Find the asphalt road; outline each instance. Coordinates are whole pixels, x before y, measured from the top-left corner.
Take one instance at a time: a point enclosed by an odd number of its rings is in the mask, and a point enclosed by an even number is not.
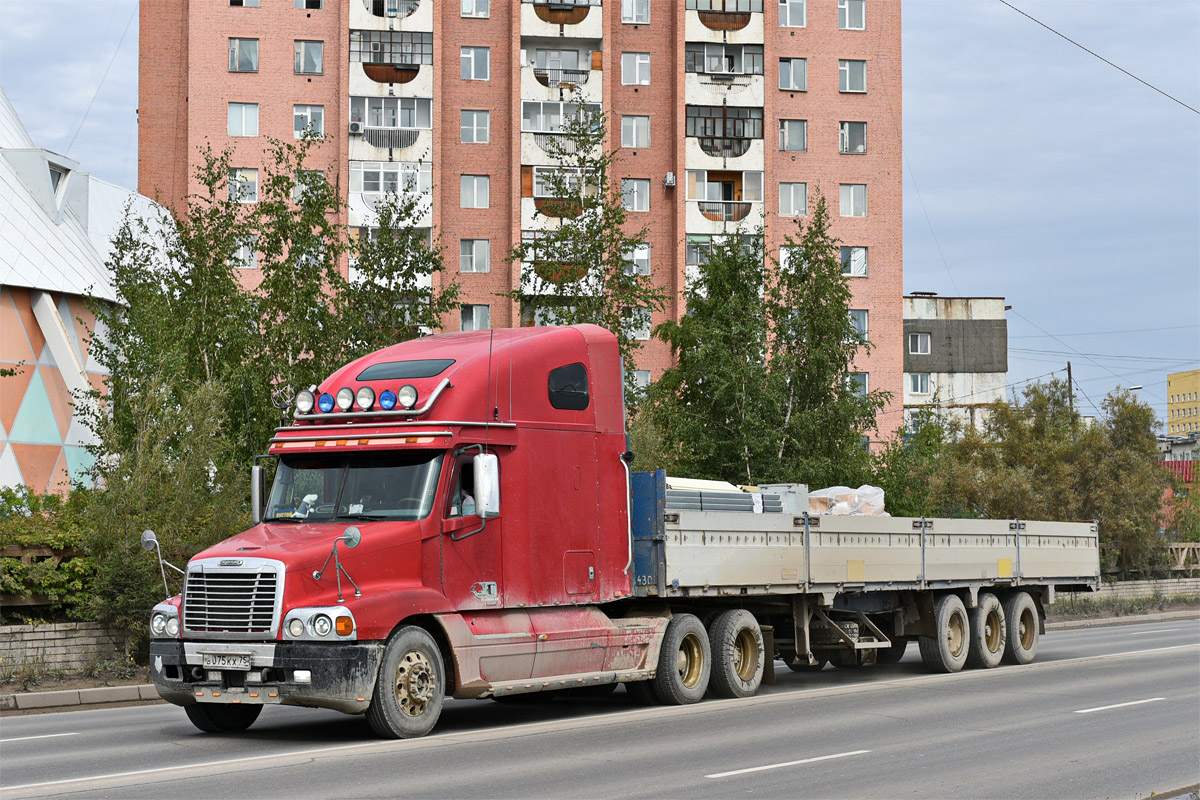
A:
[[[780,664],[779,681],[754,698],[676,707],[635,708],[621,691],[604,700],[555,700],[544,705],[522,706],[484,701],[449,701],[434,736],[405,742],[375,741],[362,719],[318,710],[268,707],[251,730],[237,735],[201,735],[177,707],[160,705],[6,718],[0,721],[0,797],[244,798],[511,797],[762,797],[1077,798],[1146,797],[1200,784],[1200,620],[1181,620],[1148,624],[1049,632],[1034,665],[934,676],[923,673],[914,645],[899,665],[794,675]]]

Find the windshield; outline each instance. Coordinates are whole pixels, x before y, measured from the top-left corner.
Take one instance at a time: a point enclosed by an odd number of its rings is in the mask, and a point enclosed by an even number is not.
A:
[[[288,456],[280,459],[264,520],[268,522],[322,522],[336,520],[416,520],[426,517],[432,509],[443,453],[429,451],[402,451],[367,455],[313,456]]]

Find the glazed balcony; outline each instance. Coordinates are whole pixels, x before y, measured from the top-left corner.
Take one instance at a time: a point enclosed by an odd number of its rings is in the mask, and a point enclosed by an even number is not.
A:
[[[722,43],[689,42],[686,49],[685,66],[685,99],[688,104],[713,106],[726,105],[763,107],[765,88],[763,50],[762,45],[729,45]]]
[[[349,28],[355,29],[424,31],[433,32],[433,0],[349,0]]]
[[[735,168],[742,169],[755,168],[761,171],[763,154],[763,108],[726,106],[702,106],[686,105],[685,144],[688,169],[717,170],[732,166],[728,163],[730,159],[739,159]],[[757,156],[753,164],[740,161],[749,154]]]
[[[689,42],[705,42],[739,44],[762,44],[764,40],[764,19],[762,0],[687,0],[685,16],[685,39]]]
[[[432,33],[416,31],[388,31],[352,30],[350,34],[349,59],[352,66],[349,75],[349,93],[359,95],[387,95],[395,85],[405,85],[405,95],[431,96],[433,91],[432,76],[433,50]],[[353,69],[355,62],[360,65],[362,69]]]
[[[602,0],[521,0],[521,36],[562,37],[599,39],[603,37]]]

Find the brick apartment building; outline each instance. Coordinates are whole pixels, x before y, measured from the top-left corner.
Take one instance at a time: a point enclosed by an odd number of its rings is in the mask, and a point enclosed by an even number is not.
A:
[[[447,247],[448,278],[461,282],[465,308],[445,329],[521,325],[519,304],[497,296],[520,285],[519,269],[503,258],[530,225],[540,169],[553,165],[544,144],[558,129],[570,88],[608,114],[611,148],[620,148],[616,179],[630,179],[631,225],[648,225],[650,251],[635,257],[673,297],[661,318],[681,316],[686,275],[704,256],[705,242],[764,216],[775,255],[792,216],[809,211],[818,190],[827,198],[854,294],[855,320],[875,347],[856,361],[868,387],[894,393],[882,434],[900,424],[903,393],[901,93],[900,0],[142,0],[140,12],[139,191],[177,209],[197,186],[191,174],[203,143],[234,150],[239,179],[252,189],[269,136],[288,140],[309,124],[324,135],[314,166],[325,169],[348,203],[342,222],[353,228],[370,227],[372,203],[388,185],[414,185],[431,196],[429,219]],[[638,357],[643,379],[656,376],[670,363],[665,345],[650,340]]]

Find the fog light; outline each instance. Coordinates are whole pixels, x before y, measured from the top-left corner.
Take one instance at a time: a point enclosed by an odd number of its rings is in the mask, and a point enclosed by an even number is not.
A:
[[[167,619],[166,626],[166,631],[169,636],[175,636],[179,635],[180,625],[178,617],[171,617]]]
[[[311,683],[311,670],[293,670],[293,681],[297,683]]]
[[[289,622],[287,627],[289,635],[295,638],[302,638],[305,632],[305,627],[303,621],[294,617]]]
[[[356,396],[356,403],[363,411],[368,411],[373,407],[375,400],[375,391],[370,387],[365,386],[358,389]]]
[[[317,406],[322,413],[327,413],[331,412],[335,404],[334,397],[328,393],[322,393],[317,400]]]
[[[397,400],[396,393],[386,388],[379,396],[379,403],[381,408],[385,410],[391,410],[395,407]]]
[[[310,623],[313,633],[319,637],[323,637],[328,635],[332,629],[332,622],[330,618],[323,614],[318,614],[311,618]]]
[[[295,404],[298,411],[304,414],[311,412],[315,404],[315,399],[313,393],[306,389],[299,392],[295,398]]]
[[[166,619],[164,614],[157,613],[152,616],[151,625],[151,630],[154,635],[160,636],[166,631]]]
[[[397,394],[399,404],[406,409],[411,409],[415,404],[417,400],[418,394],[416,389],[412,384],[401,386]]]
[[[355,392],[348,387],[344,387],[338,390],[336,397],[336,403],[339,409],[343,411],[348,411],[351,407],[354,401]]]
[[[343,637],[351,635],[354,631],[354,624],[352,618],[343,616],[336,619],[336,632],[338,635]]]

